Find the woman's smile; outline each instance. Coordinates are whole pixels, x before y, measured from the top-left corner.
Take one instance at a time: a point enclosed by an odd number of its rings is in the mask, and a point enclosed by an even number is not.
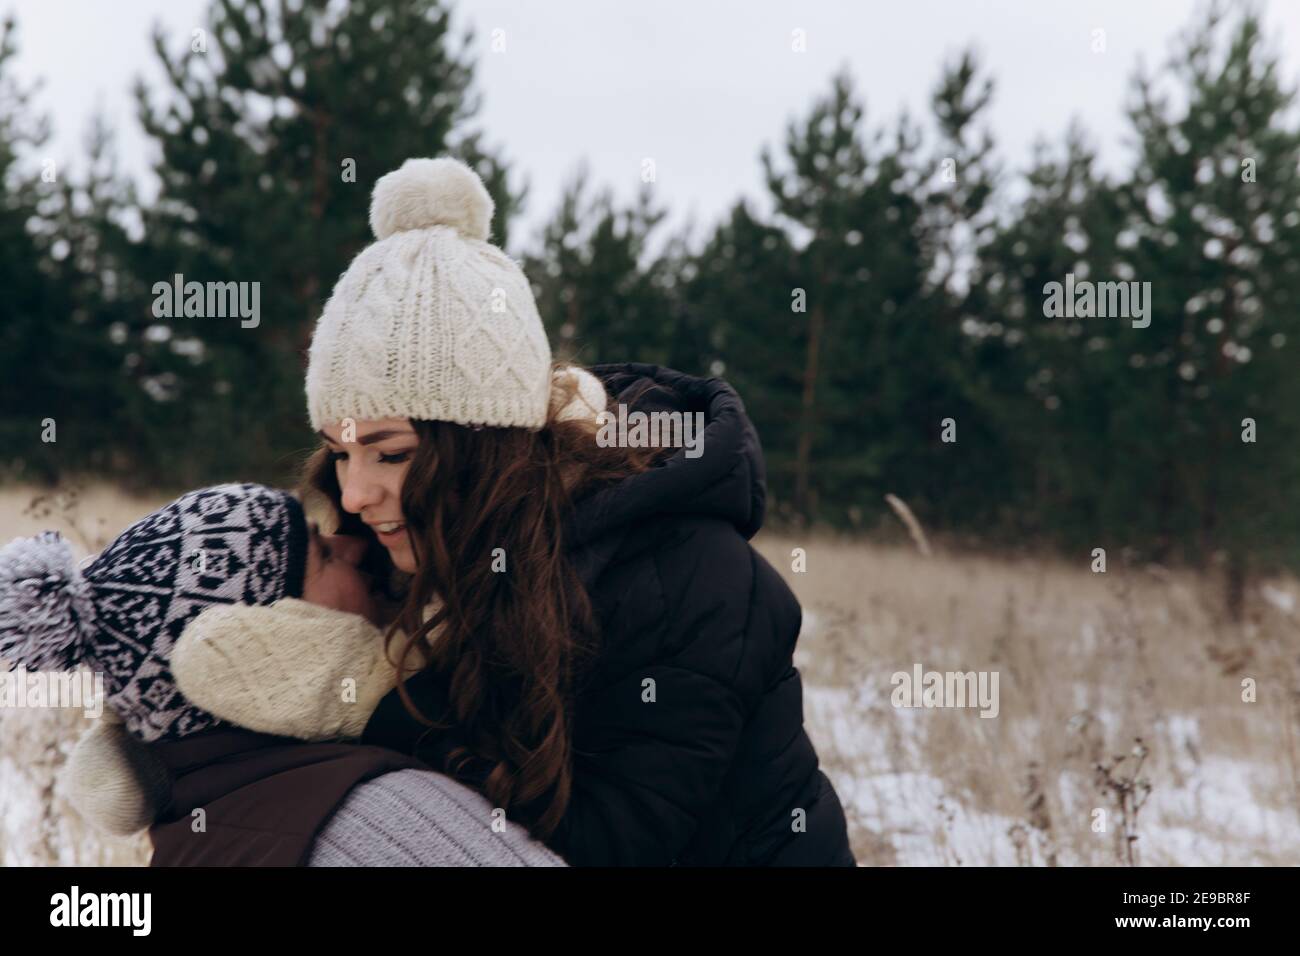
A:
[[[370,525],[380,542],[390,549],[404,543],[406,539],[405,535],[406,525],[402,522],[384,522]]]

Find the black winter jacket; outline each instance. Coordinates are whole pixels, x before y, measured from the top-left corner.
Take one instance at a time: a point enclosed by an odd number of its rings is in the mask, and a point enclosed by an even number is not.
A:
[[[765,503],[765,467],[757,436],[734,389],[719,379],[702,379],[648,364],[594,366],[609,393],[611,413],[647,377],[655,384],[630,410],[704,412],[703,454],[687,459],[684,449],[651,471],[603,488],[578,502],[566,528],[566,546],[591,596],[602,631],[600,659],[575,703],[573,791],[563,822],[545,842],[572,865],[853,866],[844,813],[803,725],[801,678],[791,659],[801,624],[801,606],[777,572],[747,542],[761,526]],[[362,743],[390,747],[441,768],[455,732],[432,738],[407,712],[395,690],[383,700],[367,726]],[[426,714],[443,714],[447,688],[439,675],[426,671],[406,684],[417,706]]]

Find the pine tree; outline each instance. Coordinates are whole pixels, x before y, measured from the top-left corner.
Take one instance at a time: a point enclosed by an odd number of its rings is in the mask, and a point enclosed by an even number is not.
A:
[[[1099,544],[1097,529],[1132,520],[1132,508],[1121,500],[1108,509],[1107,499],[1122,497],[1115,474],[1142,469],[1142,449],[1127,443],[1132,434],[1114,429],[1132,407],[1126,396],[1127,354],[1120,346],[1125,330],[1119,321],[1045,316],[1045,289],[1049,283],[1063,283],[1070,272],[1087,279],[1116,279],[1125,274],[1116,257],[1116,237],[1121,223],[1114,189],[1096,169],[1096,155],[1077,123],[1070,125],[1059,159],[1041,139],[1025,177],[1026,193],[1010,215],[980,247],[963,318],[969,340],[968,394],[977,395],[999,439],[1000,482],[984,486],[1003,504],[988,525],[1010,540],[1053,538],[1070,549]]]
[[[874,384],[865,380],[870,314],[863,297],[883,290],[859,257],[890,245],[888,240],[876,247],[881,208],[877,207],[875,221],[865,216],[871,184],[879,185],[860,130],[864,108],[857,102],[848,73],[844,69],[833,78],[831,93],[814,104],[805,120],[787,125],[784,147],[788,168],[782,170],[766,145],[760,155],[766,183],[782,225],[791,232],[796,249],[795,286],[783,292],[798,334],[798,349],[786,360],[797,363],[798,393],[789,396],[799,410],[793,465],[792,509],[800,518],[816,520],[822,496],[842,497],[842,482],[875,478],[876,462],[859,458],[855,432],[841,432],[835,425],[855,416],[869,400]]]
[[[39,219],[41,207],[56,190],[49,177],[57,175],[57,166],[34,170],[19,161],[20,152],[37,149],[49,139],[49,120],[34,114],[30,102],[33,91],[11,78],[12,62],[18,51],[15,21],[10,16],[0,26],[0,195],[0,289],[0,367],[0,437],[6,463],[22,477],[52,481],[59,475],[59,424],[66,426],[71,409],[67,396],[57,392],[58,361],[66,360],[57,331],[50,328],[50,319],[69,305],[50,273],[39,243],[28,223]]]
[[[928,162],[920,156],[921,135],[904,112],[890,137],[880,128],[863,139],[861,108],[846,72],[835,76],[831,94],[815,104],[806,119],[788,128],[785,146],[789,169],[780,171],[767,148],[762,154],[765,176],[780,219],[795,241],[797,285],[807,292],[807,313],[793,315],[799,345],[784,364],[798,360],[800,389],[786,398],[801,409],[793,465],[792,509],[805,518],[858,521],[881,510],[883,495],[892,491],[907,496],[922,515],[949,518],[956,510],[962,467],[980,468],[987,459],[974,452],[955,457],[941,441],[944,418],[954,419],[972,438],[981,432],[976,405],[964,394],[960,366],[965,346],[950,285],[963,240],[958,227],[977,237],[987,217],[984,212],[994,174],[987,160],[990,144],[968,135],[987,101],[970,90],[979,80],[973,58],[967,55],[946,69],[934,102],[944,131],[938,156]],[[956,159],[960,173],[955,182],[944,178],[942,159]]]
[[[563,188],[557,209],[543,228],[539,250],[523,258],[541,314],[559,357],[586,365],[622,360],[667,364],[674,339],[670,260],[650,254],[650,240],[667,213],[654,205],[652,185],[643,181],[630,208],[618,208],[608,187],[589,200],[585,197],[590,171],[582,162]]]
[[[984,532],[995,520],[1004,500],[1007,461],[1004,440],[983,401],[985,395],[969,376],[973,343],[963,306],[979,249],[991,240],[997,223],[993,199],[1002,175],[986,119],[995,88],[973,51],[965,50],[943,65],[929,103],[938,135],[925,163],[924,175],[913,187],[924,212],[912,229],[928,272],[904,315],[895,325],[890,360],[881,370],[900,399],[895,427],[910,437],[888,464],[891,483],[908,496],[916,512],[942,528]]]
[[[436,0],[356,0],[343,6],[326,0],[219,0],[212,5],[207,28],[186,38],[187,48],[176,56],[161,33],[153,39],[170,87],[164,95],[151,97],[141,83],[135,91],[144,128],[159,146],[161,194],[144,213],[147,285],[173,280],[259,282],[261,320],[247,329],[238,318],[160,319],[153,335],[201,341],[201,359],[178,367],[168,359],[144,372],[158,401],[149,421],[187,448],[186,466],[205,475],[286,476],[295,470],[286,449],[307,441],[301,395],[304,354],[313,324],[335,280],[370,237],[367,225],[368,200],[375,181],[410,157],[453,154],[474,166],[496,202],[493,240],[505,245],[511,216],[522,199],[508,191],[504,165],[481,149],[478,132],[462,128],[478,109],[467,55],[450,44],[449,12]]]
[[[1165,73],[1180,85],[1186,107],[1175,107],[1157,92],[1154,81],[1139,72],[1129,114],[1138,138],[1139,160],[1124,195],[1127,258],[1138,280],[1151,280],[1155,304],[1150,328],[1130,332],[1135,378],[1142,377],[1146,435],[1157,456],[1152,506],[1160,534],[1193,559],[1221,551],[1228,563],[1228,607],[1240,613],[1249,556],[1263,562],[1296,555],[1300,519],[1289,492],[1300,478],[1300,382],[1294,350],[1300,346],[1300,130],[1292,116],[1297,94],[1278,80],[1279,56],[1265,46],[1258,15],[1248,10],[1231,24],[1216,5],[1205,21],[1180,38]],[[1246,418],[1256,422],[1256,441],[1243,441]]]
[[[786,231],[775,224],[759,221],[744,200],[736,202],[725,219],[719,223],[700,250],[679,266],[681,307],[692,319],[692,347],[702,371],[724,377],[738,391],[760,436],[766,458],[769,509],[787,522],[797,518],[792,506],[801,418],[799,399],[802,387],[800,356],[805,348],[802,315],[794,311],[792,293],[800,284],[797,255]]]
[[[37,234],[45,269],[68,304],[46,316],[52,349],[47,365],[52,387],[66,407],[61,427],[61,467],[70,471],[117,475],[127,484],[156,488],[137,463],[153,459],[158,448],[147,448],[151,435],[145,430],[120,428],[127,422],[148,420],[150,401],[140,386],[138,356],[128,345],[130,324],[138,324],[135,306],[147,292],[136,276],[138,245],[130,238],[131,220],[139,209],[133,185],[121,175],[115,159],[113,137],[102,117],[95,117],[86,133],[84,155],[61,170]],[[161,343],[145,337],[146,348],[163,348]]]

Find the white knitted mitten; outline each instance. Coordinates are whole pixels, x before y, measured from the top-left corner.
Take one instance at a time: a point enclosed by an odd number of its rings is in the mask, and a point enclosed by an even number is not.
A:
[[[68,800],[83,818],[98,830],[124,837],[149,827],[170,798],[171,778],[166,766],[153,755],[148,746],[128,733],[121,719],[111,708],[106,708],[96,724],[82,735],[61,773],[61,785]]]
[[[313,741],[359,738],[379,701],[397,684],[395,670],[385,656],[383,633],[362,617],[287,597],[271,605],[225,605],[208,608],[189,623],[172,651],[171,668],[179,689],[192,703],[229,722],[253,731]]]

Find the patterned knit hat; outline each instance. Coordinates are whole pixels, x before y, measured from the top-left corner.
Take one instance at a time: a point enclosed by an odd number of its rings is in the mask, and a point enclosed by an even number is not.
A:
[[[108,705],[122,718],[128,730],[144,741],[184,737],[220,724],[216,717],[190,704],[178,691],[169,668],[170,651],[188,623],[209,606],[234,603],[268,605],[284,597],[301,597],[306,564],[307,525],[300,503],[289,493],[252,484],[227,484],[188,493],[132,525],[82,570],[76,563],[68,543],[55,531],[15,540],[0,550],[0,660],[32,670],[68,670],[84,664],[104,674]]]
[[[545,425],[551,381],[551,351],[529,284],[518,264],[487,241],[494,205],[480,178],[466,165],[451,158],[411,159],[376,182],[369,219],[377,241],[359,253],[339,280],[315,328],[305,383],[312,429],[351,419],[409,418],[538,430]]]

